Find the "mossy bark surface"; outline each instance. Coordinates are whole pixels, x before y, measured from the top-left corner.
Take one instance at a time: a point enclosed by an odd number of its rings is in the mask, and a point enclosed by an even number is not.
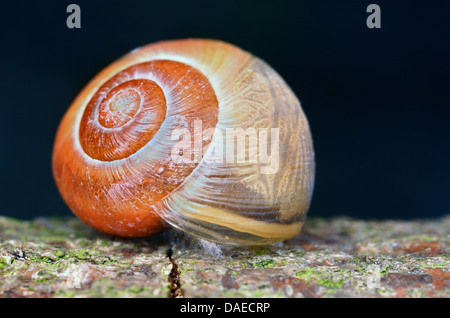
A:
[[[75,218],[41,218],[30,221],[22,221],[0,216],[0,297],[167,297],[171,296],[194,297],[450,297],[450,215],[441,219],[410,221],[367,221],[344,218],[322,219],[309,217],[301,234],[293,239],[272,246],[249,248],[227,248],[190,238],[173,230],[151,238],[129,240],[109,237],[90,229]]]

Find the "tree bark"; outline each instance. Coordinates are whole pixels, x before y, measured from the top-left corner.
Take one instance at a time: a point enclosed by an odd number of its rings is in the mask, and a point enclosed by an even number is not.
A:
[[[450,297],[450,216],[434,220],[392,221],[366,221],[342,217],[326,219],[309,217],[300,235],[288,241],[267,247],[230,248],[191,238],[174,230],[150,238],[140,239],[123,239],[109,237],[90,229],[75,218],[40,218],[28,222],[0,216],[0,297],[228,297]]]

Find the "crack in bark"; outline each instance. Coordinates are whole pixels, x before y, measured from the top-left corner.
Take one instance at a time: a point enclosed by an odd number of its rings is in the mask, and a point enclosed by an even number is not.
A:
[[[169,259],[172,265],[172,268],[168,276],[168,280],[170,284],[169,287],[169,292],[168,297],[171,298],[179,298],[183,297],[183,292],[181,288],[181,283],[180,274],[181,274],[178,268],[178,266],[172,258],[173,253],[172,249],[169,249],[166,254],[166,255]]]

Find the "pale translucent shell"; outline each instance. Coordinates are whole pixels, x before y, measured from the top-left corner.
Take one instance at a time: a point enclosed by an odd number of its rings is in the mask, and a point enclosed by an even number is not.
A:
[[[120,71],[132,65],[153,60],[175,60],[194,67],[206,76],[214,89],[219,105],[217,129],[224,131],[228,128],[253,128],[257,131],[274,128],[279,131],[279,156],[272,158],[272,171],[270,165],[261,161],[241,163],[219,162],[212,160],[212,149],[222,146],[220,138],[214,137],[205,155],[198,165],[179,187],[154,205],[153,209],[166,221],[173,226],[192,235],[224,244],[246,245],[271,243],[295,236],[300,232],[312,197],[315,170],[313,144],[307,120],[296,96],[280,76],[266,63],[250,54],[224,42],[208,40],[184,40],[156,43],[134,50],[102,71],[81,93],[66,116],[65,120],[74,122],[73,129],[66,130],[64,139],[72,141],[76,150],[86,163],[96,165],[98,169],[114,168],[127,170],[122,175],[127,175],[129,171],[138,170],[137,165],[144,161],[152,165],[152,157],[169,149],[153,140],[126,160],[126,167],[118,168],[121,160],[109,162],[96,161],[84,154],[77,140],[79,123],[83,114],[85,103],[104,82]],[[159,84],[164,92],[164,83],[160,80]],[[163,123],[160,129],[166,129]],[[270,133],[268,139],[270,145]]]

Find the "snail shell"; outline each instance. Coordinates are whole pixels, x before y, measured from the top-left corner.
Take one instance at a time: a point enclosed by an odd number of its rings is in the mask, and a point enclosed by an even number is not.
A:
[[[308,123],[297,98],[281,77],[262,60],[232,45],[220,41],[191,39],[160,42],[136,49],[104,69],[78,95],[60,123],[55,140],[52,162],[52,169],[57,186],[65,202],[82,221],[101,232],[126,237],[141,237],[163,232],[166,223],[192,235],[224,244],[239,245],[267,244],[293,237],[300,232],[310,203],[314,181],[314,152]]]

